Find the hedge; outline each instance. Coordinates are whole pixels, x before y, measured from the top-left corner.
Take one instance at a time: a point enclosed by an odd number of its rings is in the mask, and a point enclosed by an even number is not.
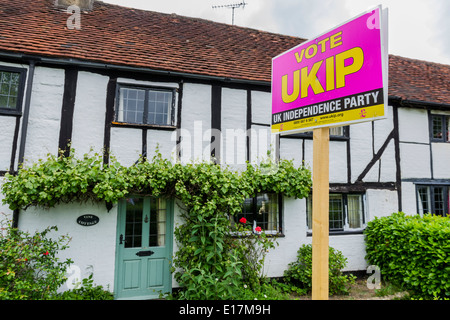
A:
[[[401,212],[387,217],[377,218],[368,223],[365,233],[367,258],[369,263],[380,267],[383,277],[391,281],[402,285],[414,294],[424,298],[431,297],[449,298],[450,292],[450,218],[432,215],[417,216],[408,216]]]

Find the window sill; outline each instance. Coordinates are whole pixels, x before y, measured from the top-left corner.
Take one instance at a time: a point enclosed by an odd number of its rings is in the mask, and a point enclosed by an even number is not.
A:
[[[16,110],[8,109],[0,109],[0,116],[13,116],[17,117],[18,116],[22,116],[22,112]]]
[[[358,229],[358,230],[334,231],[330,231],[329,234],[331,236],[351,235],[362,234],[364,233],[364,229]],[[312,232],[311,231],[307,231],[307,236],[310,237],[312,236]]]
[[[140,124],[124,123],[120,122],[112,122],[112,126],[115,127],[129,128],[148,129],[158,130],[173,131],[177,129],[177,127],[176,126],[168,125],[160,125]]]
[[[248,237],[253,235],[257,235],[259,233],[255,233],[249,231],[244,233],[232,232],[231,235],[232,238],[243,238]],[[280,232],[276,233],[272,231],[268,231],[264,233],[267,235],[266,236],[270,238],[284,238],[285,236],[284,234]]]
[[[307,139],[305,140],[313,139],[313,135],[311,134],[300,133],[298,134],[294,134],[290,135],[282,136],[283,138],[292,139]],[[348,136],[344,136],[330,135],[330,141],[347,141],[351,139]]]

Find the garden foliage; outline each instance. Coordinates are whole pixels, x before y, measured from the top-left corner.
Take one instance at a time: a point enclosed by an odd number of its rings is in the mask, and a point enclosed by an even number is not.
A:
[[[0,300],[113,300],[113,294],[101,286],[93,285],[92,273],[88,278],[82,279],[77,288],[63,292],[57,291],[67,280],[67,268],[74,262],[69,259],[62,261],[58,258],[58,254],[63,250],[67,249],[70,239],[66,234],[57,238],[52,233],[58,230],[56,226],[46,228],[44,231],[32,234],[13,228],[10,220],[3,218],[0,222]]]
[[[450,298],[450,218],[431,215],[418,216],[408,216],[403,213],[395,213],[388,217],[376,218],[368,223],[365,233],[367,254],[366,259],[372,264],[379,266],[383,277],[403,286],[414,294],[424,298],[437,297]]]
[[[2,220],[2,224],[0,230],[0,300],[42,300],[53,299],[58,289],[66,280],[65,276],[67,267],[73,262],[69,259],[61,262],[57,256],[58,252],[65,249],[70,239],[66,236],[62,236],[56,239],[52,239],[49,235],[52,231],[56,231],[57,227],[52,227],[48,228],[43,231],[32,234],[12,228],[10,222],[6,220]]]
[[[310,292],[312,288],[312,244],[302,245],[297,252],[297,260],[289,264],[289,268],[284,272],[285,282],[301,289],[305,293]],[[329,295],[339,294],[340,295],[349,294],[350,285],[355,283],[355,276],[348,274],[343,274],[342,270],[347,266],[347,260],[339,250],[329,247]]]

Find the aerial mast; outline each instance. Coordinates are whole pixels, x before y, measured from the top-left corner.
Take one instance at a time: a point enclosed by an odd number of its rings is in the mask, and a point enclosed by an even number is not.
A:
[[[245,0],[240,3],[231,4],[225,5],[212,6],[213,9],[222,8],[227,8],[232,9],[232,25],[234,25],[235,9],[238,8],[242,7],[244,9],[245,7],[248,3],[245,2]]]

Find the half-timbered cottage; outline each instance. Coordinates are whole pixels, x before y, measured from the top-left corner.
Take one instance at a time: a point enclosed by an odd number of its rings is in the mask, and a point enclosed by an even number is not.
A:
[[[71,145],[78,154],[108,150],[124,165],[131,166],[143,155],[153,155],[157,146],[164,157],[186,162],[210,158],[212,154],[223,164],[233,165],[260,161],[270,148],[277,157],[312,167],[312,135],[307,133],[271,138],[271,58],[301,43],[304,39],[175,15],[138,10],[95,1],[93,6],[73,10],[52,0],[0,0],[0,184],[7,172],[16,172],[22,162],[25,166]],[[366,267],[363,229],[369,220],[402,210],[408,214],[435,213],[449,215],[450,174],[450,66],[391,55],[389,63],[389,97],[388,118],[380,121],[330,129],[330,246],[340,250],[348,259],[348,270],[362,270]],[[63,254],[73,259],[84,275],[92,270],[95,282],[113,289],[117,298],[153,297],[154,293],[142,288],[138,275],[139,261],[127,259],[126,249],[134,246],[133,241],[122,243],[120,235],[136,240],[145,231],[139,221],[147,208],[150,218],[164,226],[147,246],[162,248],[149,265],[152,274],[144,288],[169,289],[176,285],[166,263],[176,249],[172,228],[179,222],[179,208],[172,203],[152,198],[140,198],[140,211],[125,201],[114,205],[109,213],[105,205],[81,204],[61,205],[49,210],[31,209],[13,212],[0,203],[0,211],[12,217],[19,228],[32,231],[58,224],[59,232],[73,237],[70,246]],[[311,242],[311,199],[296,200],[275,194],[259,194],[248,201],[253,209],[243,213],[249,221],[258,221],[267,232],[278,231],[284,235],[278,239],[279,246],[267,256],[265,273],[271,277],[281,276],[301,245]],[[78,224],[76,219],[83,215],[96,215],[100,222],[89,227]]]

